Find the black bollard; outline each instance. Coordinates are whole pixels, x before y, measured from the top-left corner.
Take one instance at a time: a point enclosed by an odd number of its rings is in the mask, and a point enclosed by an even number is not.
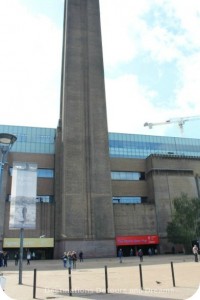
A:
[[[140,283],[142,291],[143,289],[143,284],[142,271],[142,267],[140,263],[139,265],[140,279]]]
[[[172,277],[173,285],[175,288],[175,278],[174,273],[173,262],[171,262],[171,267]]]
[[[105,286],[106,294],[108,294],[108,277],[107,270],[107,266],[105,266]]]
[[[68,268],[69,280],[69,296],[72,296],[72,283],[71,272],[71,268]]]
[[[36,299],[36,271],[38,270],[34,269],[34,273],[33,284],[33,299]]]

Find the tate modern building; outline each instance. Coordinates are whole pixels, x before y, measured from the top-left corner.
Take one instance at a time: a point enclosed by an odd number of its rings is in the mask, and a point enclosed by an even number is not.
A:
[[[44,128],[0,125],[0,133],[7,133],[18,137],[7,155],[7,161],[1,164],[1,188],[0,209],[2,217],[0,223],[0,249],[8,250],[11,256],[19,247],[19,229],[10,227],[11,217],[24,224],[30,220],[34,226],[24,228],[24,248],[36,253],[37,258],[60,258],[64,251],[72,250],[81,251],[88,257],[102,257],[115,256],[119,247],[123,249],[125,255],[129,255],[131,247],[135,253],[140,246],[146,253],[150,247],[160,253],[170,252],[172,245],[167,241],[166,227],[171,218],[173,207],[172,202],[174,198],[186,193],[191,197],[198,197],[200,192],[199,180],[200,172],[200,140],[192,139],[132,134],[109,133],[107,126],[106,106],[99,3],[99,0],[69,0],[65,2],[64,17],[60,115],[57,128]],[[26,192],[32,191],[31,197],[35,199],[29,211],[30,204],[26,197],[18,201],[20,210],[13,210],[12,196],[13,192],[24,193],[23,184],[20,190],[15,176],[22,173],[15,170],[19,163],[29,169],[31,178],[36,178],[36,191],[34,197],[33,180],[29,180],[30,187]],[[1,149],[3,157],[2,144]]]

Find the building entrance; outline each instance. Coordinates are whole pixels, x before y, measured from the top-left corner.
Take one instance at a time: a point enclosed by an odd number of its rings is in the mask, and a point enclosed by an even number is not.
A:
[[[123,252],[123,256],[137,256],[138,250],[142,248],[144,255],[152,255],[157,254],[157,247],[159,243],[159,237],[156,235],[146,235],[142,236],[117,236],[116,239],[116,248],[117,254],[120,248]]]

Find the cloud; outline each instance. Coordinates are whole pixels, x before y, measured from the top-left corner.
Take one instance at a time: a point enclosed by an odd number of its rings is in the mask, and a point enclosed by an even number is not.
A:
[[[199,38],[200,18],[200,6],[198,1],[193,0],[189,2],[166,0],[139,1],[140,5],[134,1],[116,1],[116,6],[112,6],[110,1],[101,0],[103,11],[103,28],[104,58],[105,62],[108,118],[109,130],[113,131],[139,133],[144,133],[144,128],[141,127],[144,121],[159,123],[171,118],[192,116],[200,114],[200,106],[198,96],[198,88],[200,84],[200,42]],[[173,135],[170,126],[157,126],[152,133],[160,135],[169,133]],[[192,137],[193,132],[188,132],[188,136]],[[153,66],[156,66],[155,70],[149,69]],[[173,134],[178,134],[175,129]],[[110,11],[114,13],[109,16]],[[138,65],[143,68],[137,68]],[[155,83],[157,79],[157,87]],[[123,16],[120,20],[120,15]],[[151,133],[146,131],[147,134]]]
[[[101,14],[101,23],[102,31],[103,47],[105,54],[104,59],[106,68],[113,68],[116,64],[130,61],[134,57],[138,54],[138,44],[133,42],[133,35],[139,36],[139,32],[135,32],[134,28],[139,21],[139,16],[148,9],[149,5],[148,1],[143,0],[137,1],[137,5],[134,5],[134,1],[130,0],[115,0],[114,5],[112,0],[100,0]]]
[[[58,120],[58,101],[60,77],[61,49],[61,38],[62,34],[61,29],[56,26],[47,16],[37,14],[33,14],[23,6],[19,1],[12,0],[10,1],[1,1],[0,10],[0,35],[1,39],[0,60],[1,69],[0,72],[1,95],[4,95],[4,115],[1,119],[1,124],[7,124],[12,122],[16,123],[21,121],[21,125],[31,124],[34,126],[39,111],[43,113],[44,119],[40,118],[39,124],[48,127],[51,122],[48,122],[48,114],[51,113],[51,117],[55,116]],[[50,107],[54,107],[54,110],[47,111],[48,103]]]
[[[200,9],[199,0],[184,1],[180,0],[134,0],[100,0],[103,47],[109,131],[165,135],[169,133],[173,135],[168,126],[157,126],[151,133],[143,126],[144,122],[161,122],[171,118],[200,114],[198,91],[200,84],[200,28]],[[41,5],[40,1],[31,1],[9,0],[0,2],[0,95],[3,102],[3,109],[0,113],[1,123],[30,126],[56,127],[59,115],[61,50],[62,44],[62,25],[57,20],[63,16],[62,10],[54,16],[52,12],[48,14],[48,0]],[[58,6],[58,1],[51,1],[51,9]],[[41,10],[32,10],[36,3]],[[189,137],[193,134],[190,130]],[[27,5],[32,3],[32,7]]]
[[[152,120],[160,115],[160,113],[164,114],[164,109],[160,108],[155,109],[149,100],[154,97],[154,91],[146,89],[139,85],[138,81],[136,76],[132,75],[126,75],[113,79],[106,79],[106,96],[108,100],[107,105],[108,123],[109,131],[114,132],[118,132],[131,133],[135,132],[146,133],[148,134],[146,128],[144,128],[144,123],[150,121],[149,119],[151,116]]]

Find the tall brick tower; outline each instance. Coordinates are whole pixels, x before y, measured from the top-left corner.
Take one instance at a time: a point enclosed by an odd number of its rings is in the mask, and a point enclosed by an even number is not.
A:
[[[88,256],[106,256],[115,254],[114,233],[114,224],[112,198],[110,166],[108,142],[108,138],[103,63],[99,0],[69,0],[65,2],[63,44],[60,121],[57,132],[56,164],[55,181],[56,208],[55,221],[55,255],[59,255],[65,250],[81,250]]]

